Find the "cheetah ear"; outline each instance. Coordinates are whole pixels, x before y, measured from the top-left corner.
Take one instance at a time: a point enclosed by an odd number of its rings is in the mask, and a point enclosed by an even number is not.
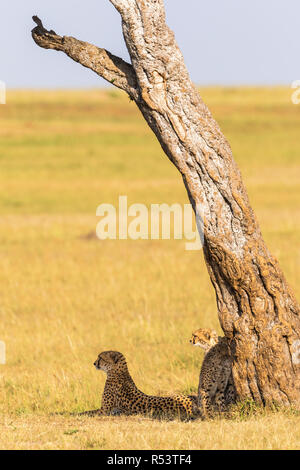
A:
[[[205,330],[204,328],[203,333],[203,334],[207,340],[210,340],[211,338],[211,332],[209,330]]]
[[[218,335],[216,331],[214,330],[212,330],[210,335],[210,339],[212,339],[216,341],[218,341]]]
[[[117,363],[120,358],[120,356],[118,352],[113,352],[111,355],[111,357],[114,363]]]

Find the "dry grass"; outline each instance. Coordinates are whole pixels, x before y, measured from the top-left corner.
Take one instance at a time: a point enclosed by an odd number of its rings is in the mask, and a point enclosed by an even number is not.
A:
[[[159,422],[141,418],[73,418],[69,413],[99,407],[105,377],[91,366],[100,350],[117,349],[127,356],[131,372],[138,386],[147,393],[196,392],[202,354],[191,349],[188,342],[191,331],[200,326],[218,328],[214,296],[201,253],[184,251],[184,241],[101,241],[85,236],[96,229],[96,207],[103,202],[116,203],[120,194],[127,194],[129,203],[188,203],[181,178],[170,164],[133,104],[117,91],[94,91],[85,92],[9,92],[7,105],[0,107],[0,212],[1,267],[0,276],[0,338],[7,344],[7,364],[0,367],[0,448],[193,449],[272,449],[300,447],[299,417],[293,413],[261,413],[245,418],[238,412],[234,419],[191,423]],[[268,245],[279,259],[289,281],[299,295],[299,235],[300,227],[299,200],[300,108],[290,103],[290,89],[208,89],[201,92],[231,143]]]
[[[14,418],[6,417],[0,422],[0,448],[19,449],[76,449],[81,450],[88,449],[101,450],[106,449],[131,450],[166,450],[170,449],[183,450],[233,449],[238,450],[250,449],[255,450],[300,449],[300,431],[299,418],[278,414],[274,415],[270,414],[264,416],[251,418],[246,421],[239,421],[219,420],[207,422],[195,422],[183,423],[175,421],[169,422],[161,422],[140,417],[121,418],[74,418],[58,416],[30,416]]]

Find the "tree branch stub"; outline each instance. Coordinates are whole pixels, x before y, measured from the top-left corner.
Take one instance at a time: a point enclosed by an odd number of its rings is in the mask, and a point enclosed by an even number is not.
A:
[[[128,93],[131,99],[138,100],[139,96],[135,72],[132,66],[120,58],[103,49],[83,41],[78,40],[72,37],[65,36],[61,37],[52,30],[48,31],[44,27],[41,20],[35,15],[33,19],[37,25],[32,31],[32,36],[37,45],[45,49],[52,49],[66,53],[71,58],[82,65],[92,70],[110,83]]]

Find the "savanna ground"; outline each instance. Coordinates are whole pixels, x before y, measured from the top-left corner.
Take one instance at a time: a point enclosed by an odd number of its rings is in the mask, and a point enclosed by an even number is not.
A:
[[[6,106],[0,106],[0,213],[1,266],[0,277],[0,339],[7,343],[7,364],[0,366],[0,448],[16,449],[300,449],[300,418],[294,412],[245,412],[241,407],[230,421],[223,419],[212,422],[160,422],[140,417],[102,418],[73,417],[70,413],[99,407],[105,379],[104,374],[95,370],[92,364],[99,352],[108,349],[120,350],[127,356],[130,370],[137,385],[148,394],[196,393],[202,354],[188,344],[191,331],[201,326],[218,328],[214,295],[200,251],[185,251],[183,240],[98,241],[94,235],[97,222],[96,207],[103,202],[118,204],[118,195],[128,195],[128,203],[188,203],[181,177],[167,159],[136,108],[125,95],[112,89],[74,92],[12,91],[8,93]],[[202,89],[201,93],[230,142],[241,170],[265,238],[271,250],[279,259],[287,278],[299,298],[300,272],[300,212],[299,205],[300,107],[290,103],[291,90],[282,88],[275,89]]]

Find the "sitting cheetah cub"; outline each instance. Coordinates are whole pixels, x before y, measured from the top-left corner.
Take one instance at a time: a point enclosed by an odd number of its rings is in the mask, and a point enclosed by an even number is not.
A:
[[[137,388],[128,370],[126,359],[120,352],[114,351],[105,351],[100,354],[94,364],[97,369],[106,372],[107,377],[102,398],[102,405],[100,409],[86,412],[80,414],[95,415],[109,415],[124,414],[128,415],[135,414],[145,414],[156,418],[159,417],[171,418],[178,417],[182,419],[188,419],[201,417],[196,402],[190,397],[177,395],[169,397],[153,396],[146,395]]]
[[[226,337],[219,337],[215,331],[210,329],[200,328],[192,334],[190,341],[192,345],[201,347],[205,352],[200,374],[198,392],[198,405],[201,410],[203,417],[212,417],[214,410],[224,412],[230,404],[234,403],[236,399],[236,394],[232,374],[232,364],[228,350],[228,345]]]

